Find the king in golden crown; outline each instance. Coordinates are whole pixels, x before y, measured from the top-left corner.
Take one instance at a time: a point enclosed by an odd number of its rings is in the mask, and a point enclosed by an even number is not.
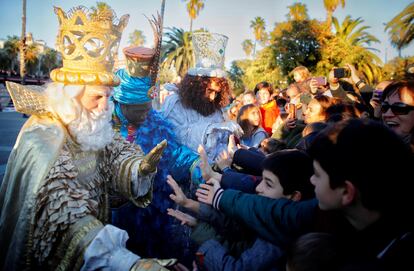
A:
[[[99,11],[94,13],[83,7],[78,7],[71,9],[67,14],[60,7],[55,7],[55,12],[58,17],[60,26],[57,39],[58,49],[62,55],[63,61],[63,67],[53,70],[50,75],[53,81],[70,84],[115,86],[119,84],[119,80],[112,72],[114,61],[114,57],[117,52],[122,32],[129,20],[129,15],[124,15],[118,20],[114,12],[110,9]]]

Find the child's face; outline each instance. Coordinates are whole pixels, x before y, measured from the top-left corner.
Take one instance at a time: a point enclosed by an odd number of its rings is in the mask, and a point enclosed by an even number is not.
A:
[[[321,166],[318,162],[314,160],[313,165],[314,169],[314,173],[310,179],[311,183],[315,186],[315,195],[319,202],[319,207],[323,210],[331,210],[340,209],[342,206],[342,194],[343,190],[341,188],[331,189],[329,182],[329,176],[325,170]]]
[[[270,92],[266,89],[260,89],[257,93],[256,92],[257,102],[261,105],[268,103],[270,99]]]
[[[256,102],[256,97],[252,95],[248,94],[247,95],[243,95],[243,100],[242,98],[243,104],[243,105],[252,104],[256,104],[257,100]]]
[[[256,193],[259,195],[270,198],[275,199],[283,198],[287,198],[289,196],[284,195],[283,192],[283,188],[280,183],[278,178],[275,174],[268,170],[263,170],[262,176],[263,178],[262,180],[256,188]]]
[[[248,117],[249,122],[251,125],[256,127],[260,125],[260,116],[259,111],[258,109],[254,109],[249,112]]]

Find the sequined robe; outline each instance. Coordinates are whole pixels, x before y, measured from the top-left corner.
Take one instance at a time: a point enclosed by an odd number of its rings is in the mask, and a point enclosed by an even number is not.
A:
[[[150,203],[152,196],[152,181],[154,174],[138,176],[138,167],[143,157],[143,152],[138,146],[127,142],[117,134],[114,139],[104,150],[95,152],[82,152],[77,144],[72,141],[63,126],[56,120],[46,117],[32,116],[22,129],[9,159],[5,175],[0,190],[0,266],[2,270],[40,269],[45,270],[78,270],[83,262],[83,253],[95,236],[103,227],[108,217],[108,192],[112,190],[123,195],[139,206],[144,207]]]

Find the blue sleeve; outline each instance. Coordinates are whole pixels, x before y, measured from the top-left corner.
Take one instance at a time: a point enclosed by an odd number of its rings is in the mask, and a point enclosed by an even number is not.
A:
[[[263,130],[259,130],[261,131],[258,131],[253,135],[251,141],[251,145],[249,146],[257,148],[264,139],[268,137],[268,134]]]
[[[233,190],[226,190],[222,195],[219,204],[219,208],[222,212],[231,217],[244,223],[257,232],[260,237],[277,245],[282,245],[286,244],[299,235],[312,229],[318,204],[317,199],[299,202],[294,202],[287,199],[279,199],[277,200],[255,195],[248,194]]]
[[[190,176],[193,164],[197,162],[200,156],[187,147],[178,143],[176,140],[171,140],[173,141],[167,143],[170,145],[171,155],[169,161],[169,166],[170,174],[179,182],[185,180],[190,179]]]
[[[257,239],[251,248],[244,251],[238,259],[230,255],[227,250],[220,243],[215,240],[208,240],[197,250],[204,255],[204,265],[207,270],[215,270],[219,271],[223,270],[230,271],[247,270],[251,271],[268,270],[273,270],[272,267],[275,267],[282,254],[280,248],[260,239]]]
[[[256,186],[260,183],[261,179],[261,177],[257,176],[249,175],[231,170],[226,170],[228,171],[223,172],[221,182],[220,182],[223,189],[232,189],[242,191],[242,192],[254,194]]]

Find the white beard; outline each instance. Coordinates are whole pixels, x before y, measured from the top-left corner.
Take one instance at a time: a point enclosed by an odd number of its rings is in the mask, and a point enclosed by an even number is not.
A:
[[[97,112],[90,112],[84,108],[82,108],[78,118],[70,122],[67,126],[70,133],[74,139],[80,146],[83,151],[95,151],[103,149],[106,146],[113,141],[114,133],[111,122],[112,114],[114,106],[113,102],[109,102],[107,111]]]

